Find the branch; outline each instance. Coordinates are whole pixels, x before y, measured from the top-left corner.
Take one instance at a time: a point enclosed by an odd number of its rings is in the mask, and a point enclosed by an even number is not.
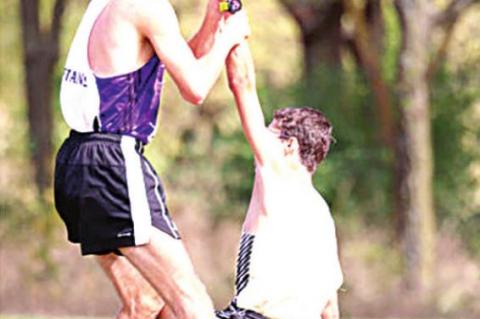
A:
[[[454,24],[461,14],[467,10],[472,4],[480,3],[480,0],[452,0],[445,10],[439,13],[435,18],[435,25],[445,28],[449,28],[451,24]]]
[[[336,0],[328,0],[324,1],[312,0],[308,1],[288,0],[280,0],[279,2],[286,8],[289,13],[302,28],[304,30],[309,31],[313,31],[316,27],[318,25],[318,21],[324,21],[323,13],[328,10],[327,9],[330,5],[336,2]]]
[[[393,106],[390,95],[389,89],[387,83],[383,77],[381,69],[381,58],[376,46],[372,44],[372,30],[369,30],[368,23],[366,19],[367,11],[367,5],[363,6],[350,0],[343,0],[345,12],[350,19],[353,25],[352,36],[352,41],[357,50],[361,66],[363,67],[372,91],[375,101],[375,106],[378,113],[380,128],[380,135],[385,145],[393,148],[395,132],[394,122],[392,112]]]
[[[453,36],[455,28],[455,23],[449,23],[445,30],[443,38],[439,48],[429,64],[426,76],[428,83],[432,80],[436,72],[445,59],[448,51],[448,48]]]
[[[452,0],[447,8],[436,16],[434,21],[435,25],[436,25],[443,29],[444,33],[443,39],[439,48],[435,56],[431,60],[426,76],[427,76],[427,81],[430,81],[433,77],[446,56],[448,49],[450,43],[454,33],[456,23],[459,17],[470,7],[475,4],[480,3],[480,0]]]

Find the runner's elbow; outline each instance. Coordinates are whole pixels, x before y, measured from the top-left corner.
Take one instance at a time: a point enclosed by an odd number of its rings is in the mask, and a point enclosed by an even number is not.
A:
[[[194,105],[198,106],[202,104],[204,104],[203,103],[205,99],[203,96],[199,95],[192,94],[188,94],[184,93],[183,95],[182,93],[183,98],[188,102]]]
[[[181,94],[184,99],[190,103],[198,106],[199,105],[203,104],[207,96],[208,92],[208,91],[200,86],[194,87],[196,86],[190,86],[190,87],[186,89],[181,91]]]

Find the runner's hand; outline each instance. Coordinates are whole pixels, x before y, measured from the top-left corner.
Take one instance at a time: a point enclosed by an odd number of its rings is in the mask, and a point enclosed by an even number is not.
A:
[[[247,38],[248,38],[251,32],[247,14],[243,10],[233,15],[229,14],[222,29],[222,33],[226,33],[225,34],[229,42],[232,47],[239,44]]]
[[[214,29],[218,28],[220,23],[227,18],[229,14],[228,12],[223,12],[225,13],[220,12],[219,5],[221,1],[222,0],[209,0],[207,5],[205,17],[205,23],[210,24]]]

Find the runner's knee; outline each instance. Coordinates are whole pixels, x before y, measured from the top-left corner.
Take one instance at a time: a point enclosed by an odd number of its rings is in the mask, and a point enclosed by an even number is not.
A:
[[[143,294],[135,296],[126,302],[128,303],[123,306],[121,313],[128,314],[128,319],[155,319],[159,314],[164,306],[164,302],[157,296],[145,295]]]

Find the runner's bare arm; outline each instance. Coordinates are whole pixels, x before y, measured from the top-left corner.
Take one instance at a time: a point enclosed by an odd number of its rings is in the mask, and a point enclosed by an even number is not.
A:
[[[279,141],[266,129],[264,117],[256,89],[256,84],[254,64],[247,41],[243,41],[240,45],[236,46],[230,53],[226,61],[229,86],[233,93],[235,98],[244,133],[253,151],[258,164],[262,165],[272,158],[272,146]]]
[[[203,102],[219,75],[226,57],[232,46],[243,40],[250,33],[246,16],[242,11],[228,18],[223,28],[219,28],[216,33],[214,43],[210,51],[200,58],[196,58],[180,31],[177,18],[171,4],[166,0],[139,0],[139,9],[136,13],[134,20],[141,33],[149,40],[157,54],[166,66],[167,70],[176,84],[182,96],[188,101],[197,105]]]
[[[229,14],[221,13],[219,9],[219,0],[209,0],[208,4],[207,4],[205,16],[201,26],[195,35],[188,41],[188,45],[189,45],[196,58],[200,58],[206,54],[210,51],[215,41],[215,36],[219,27],[222,27]]]

